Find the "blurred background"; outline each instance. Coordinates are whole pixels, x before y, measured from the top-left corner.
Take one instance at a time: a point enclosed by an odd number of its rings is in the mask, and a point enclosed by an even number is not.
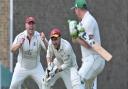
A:
[[[11,79],[17,58],[17,54],[13,55],[10,51],[10,46],[16,35],[21,32],[24,31],[24,20],[26,16],[34,16],[36,19],[36,30],[40,32],[42,32],[43,31],[46,35],[47,39],[49,39],[49,35],[50,31],[53,27],[57,27],[61,29],[63,38],[71,42],[72,45],[77,57],[77,60],[80,67],[81,63],[81,54],[79,45],[75,44],[72,44],[69,34],[67,19],[76,19],[75,13],[69,9],[73,6],[73,4],[74,0],[20,0],[0,0],[0,89],[8,89],[10,84]],[[110,62],[106,62],[106,66],[104,70],[98,77],[98,83],[97,85],[98,89],[128,89],[128,77],[127,79],[128,71],[128,34],[127,36],[128,30],[128,0],[87,0],[89,10],[96,19],[99,25],[100,31],[101,36],[102,46],[110,52],[113,56],[112,60]],[[33,80],[29,77],[24,81],[22,85],[22,89],[38,89],[38,87]],[[53,89],[66,89],[61,79],[58,79]],[[41,52],[41,59],[43,67],[46,68],[45,52]]]

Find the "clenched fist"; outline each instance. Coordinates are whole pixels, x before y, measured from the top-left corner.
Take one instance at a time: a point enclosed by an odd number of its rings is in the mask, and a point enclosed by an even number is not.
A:
[[[45,40],[45,35],[42,31],[40,34],[42,40]]]
[[[25,38],[21,36],[21,37],[18,38],[18,43],[22,45],[24,43],[25,39]]]

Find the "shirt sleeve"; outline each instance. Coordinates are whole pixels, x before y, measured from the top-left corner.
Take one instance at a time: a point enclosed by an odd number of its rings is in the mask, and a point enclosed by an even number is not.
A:
[[[53,49],[50,41],[49,40],[47,51],[46,57],[49,58],[51,58],[52,60],[53,54]]]
[[[85,28],[84,26],[85,30],[89,36],[92,36],[95,41],[99,43],[100,43],[100,37],[99,28],[97,23],[96,20],[92,20],[88,21],[88,22],[85,26]]]
[[[46,49],[46,47],[44,43],[39,36],[39,42],[41,46],[45,51]]]
[[[93,35],[94,33],[94,24],[91,20],[87,22],[84,27],[85,29],[85,33],[86,31],[88,35]]]
[[[18,41],[18,36],[16,36],[13,42],[13,44],[16,44]]]
[[[25,37],[21,32],[20,34],[18,34],[15,38],[13,42],[13,44],[15,44],[19,43],[22,38],[26,38]]]
[[[16,36],[13,42],[13,44],[15,44],[19,43],[20,39],[23,38],[23,35],[20,34]]]

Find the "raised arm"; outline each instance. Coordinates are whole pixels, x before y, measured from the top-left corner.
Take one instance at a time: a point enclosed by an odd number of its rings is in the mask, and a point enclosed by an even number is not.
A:
[[[24,42],[25,38],[21,36],[22,37],[18,36],[17,36],[14,41],[11,47],[11,52],[15,53],[18,49],[22,47],[22,45]]]

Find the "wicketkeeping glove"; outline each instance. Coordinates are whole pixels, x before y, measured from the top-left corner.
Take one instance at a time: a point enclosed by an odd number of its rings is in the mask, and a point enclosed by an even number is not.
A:
[[[45,81],[49,81],[50,80],[54,77],[57,72],[56,73],[57,69],[57,66],[53,63],[49,63],[47,69],[46,70],[45,77]]]

